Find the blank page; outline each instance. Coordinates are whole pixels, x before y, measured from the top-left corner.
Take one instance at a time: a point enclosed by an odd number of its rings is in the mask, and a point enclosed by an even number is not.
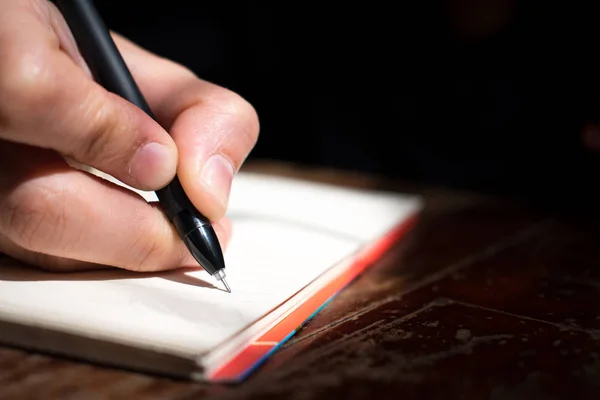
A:
[[[419,205],[418,199],[394,194],[367,193],[282,178],[275,178],[241,172],[234,180],[228,214],[233,222],[233,237],[225,254],[227,277],[233,292],[228,294],[203,270],[174,271],[151,275],[118,270],[64,274],[41,272],[33,269],[6,265],[0,266],[0,319],[23,324],[42,326],[53,329],[188,357],[195,357],[209,351],[277,307],[339,261],[349,256],[366,243],[375,239],[415,212]],[[153,193],[140,193],[149,200],[154,200]]]

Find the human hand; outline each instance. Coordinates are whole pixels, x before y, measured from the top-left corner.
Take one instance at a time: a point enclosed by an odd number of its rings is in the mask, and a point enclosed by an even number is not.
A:
[[[45,0],[0,0],[3,11],[0,15],[0,252],[47,269],[68,270],[112,266],[141,271],[152,271],[197,265],[161,209],[132,192],[83,171],[70,167],[65,158],[91,166],[139,190],[156,190],[166,185],[177,173],[186,192],[199,210],[212,220],[222,245],[227,246],[231,226],[224,217],[232,178],[256,143],[260,126],[255,111],[247,102],[234,93],[198,78],[182,66],[149,53],[118,35],[112,35],[160,124],[156,123],[142,111],[123,99],[106,91],[93,80],[62,17],[54,5]]]

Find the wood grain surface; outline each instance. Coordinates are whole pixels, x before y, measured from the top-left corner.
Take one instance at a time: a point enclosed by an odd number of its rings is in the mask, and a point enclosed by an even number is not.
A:
[[[424,194],[427,203],[422,221],[408,237],[392,249],[367,272],[341,293],[245,382],[232,386],[190,383],[0,347],[0,399],[314,399],[493,399],[600,399],[600,271],[598,259],[600,224],[599,218],[560,215],[512,202],[440,189],[419,187],[336,171],[312,171],[277,165],[250,165],[246,168],[360,187],[388,188]]]

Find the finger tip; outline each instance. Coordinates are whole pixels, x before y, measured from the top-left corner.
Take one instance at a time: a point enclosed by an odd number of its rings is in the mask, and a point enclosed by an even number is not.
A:
[[[144,190],[156,190],[165,186],[175,177],[177,166],[177,149],[168,143],[152,142],[140,147],[133,159],[129,168],[129,175],[139,189]]]
[[[179,176],[184,190],[195,207],[207,218],[212,221],[221,221],[225,216],[228,206],[227,202],[225,203],[201,182],[195,182],[194,178],[180,169],[180,173]]]
[[[232,233],[232,225],[230,220],[226,217],[225,217],[212,224],[218,238],[223,251],[228,247]]]

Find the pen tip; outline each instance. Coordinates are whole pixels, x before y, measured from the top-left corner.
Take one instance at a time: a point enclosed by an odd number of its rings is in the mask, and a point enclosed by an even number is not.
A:
[[[225,287],[228,293],[231,293],[231,289],[230,287],[224,278],[221,280]]]

